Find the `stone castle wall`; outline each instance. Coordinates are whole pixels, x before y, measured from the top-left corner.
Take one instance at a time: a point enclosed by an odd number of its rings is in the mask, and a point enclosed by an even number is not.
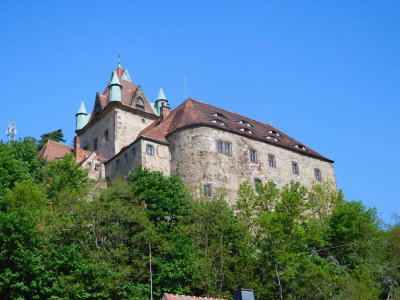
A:
[[[236,191],[241,183],[247,181],[253,184],[256,177],[264,182],[273,181],[279,188],[293,181],[300,181],[303,185],[310,186],[317,181],[315,179],[314,168],[321,169],[322,180],[336,182],[332,163],[291,151],[286,149],[220,130],[208,127],[194,127],[177,131],[169,137],[171,158],[171,173],[178,173],[187,184],[195,186],[211,184],[213,189],[226,188],[230,199],[234,199]],[[217,140],[231,143],[232,153],[231,157],[217,152]],[[258,162],[254,163],[250,162],[249,149],[256,149]],[[269,166],[268,158],[269,154],[275,155],[276,168]],[[295,175],[292,171],[292,160],[299,165],[299,174]]]
[[[114,129],[115,127],[115,107],[113,109],[96,121],[93,125],[86,129],[80,136],[80,147],[85,150],[94,151],[103,158],[108,159],[115,155],[115,143],[114,145],[115,133]],[[97,150],[94,149],[94,141],[97,137],[98,145]],[[106,140],[104,132],[108,129],[108,140]]]

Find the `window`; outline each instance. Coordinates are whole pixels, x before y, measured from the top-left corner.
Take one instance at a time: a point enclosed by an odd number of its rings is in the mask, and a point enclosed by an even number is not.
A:
[[[314,170],[315,175],[315,179],[318,181],[322,181],[322,177],[320,169],[316,168]]]
[[[295,147],[302,150],[306,151],[307,150],[303,145],[299,144],[294,146]]]
[[[246,128],[240,128],[241,131],[252,134],[253,133],[250,129]]]
[[[265,137],[269,140],[271,140],[277,142],[278,140],[276,137],[270,136]]]
[[[98,147],[98,140],[96,137],[93,141],[93,147],[94,151],[96,151]]]
[[[212,197],[212,188],[211,184],[205,184],[203,187],[203,192],[205,197]]]
[[[105,141],[108,141],[109,139],[109,132],[110,131],[106,130],[105,129],[104,134]]]
[[[258,178],[255,178],[254,181],[254,183],[256,191],[259,189],[262,184],[262,180]]]
[[[118,158],[116,161],[116,170],[119,170],[120,166],[120,161]]]
[[[214,116],[226,118],[222,113],[216,112],[218,113],[213,113]]]
[[[224,154],[228,156],[230,156],[232,155],[231,148],[231,144],[229,142],[219,141],[217,143],[217,149],[218,153]]]
[[[251,124],[248,122],[244,120],[243,120],[238,123],[240,123],[246,126],[251,127]]]
[[[144,102],[141,97],[137,97],[139,98],[136,98],[136,100],[135,104],[136,108],[143,110],[144,108]]]
[[[279,137],[280,135],[277,131],[273,130],[270,130],[267,132],[275,135]]]
[[[298,175],[299,173],[299,168],[297,163],[296,162],[292,162],[292,170],[293,174]]]
[[[225,123],[223,121],[215,119],[216,120],[212,120],[213,123],[220,125],[225,125]]]
[[[256,163],[258,162],[257,157],[257,151],[255,149],[251,149],[249,150],[250,156],[250,160],[252,163]]]
[[[86,143],[83,148],[84,150],[88,150],[89,148],[88,144]]]
[[[123,161],[124,165],[126,165],[128,161],[128,156],[126,152],[123,157]]]
[[[95,166],[94,170],[98,171],[99,170],[101,165],[99,164],[101,163],[96,163]]]
[[[149,155],[153,156],[154,154],[154,146],[149,144],[147,144],[146,149],[146,153]]]
[[[89,161],[87,164],[88,168],[91,169],[92,169],[92,162]]]
[[[276,163],[275,156],[271,154],[268,155],[269,166],[275,168],[276,168]]]
[[[136,148],[133,148],[131,151],[131,156],[132,160],[135,159],[136,155]]]

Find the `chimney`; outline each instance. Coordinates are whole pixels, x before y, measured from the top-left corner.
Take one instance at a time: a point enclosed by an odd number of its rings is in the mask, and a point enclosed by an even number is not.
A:
[[[164,102],[160,109],[160,114],[162,122],[163,121],[167,118],[171,111],[170,107],[164,105]]]
[[[78,153],[80,149],[80,138],[79,136],[75,136],[74,139],[74,151],[73,149],[74,153],[75,159],[78,159]]]
[[[255,300],[254,295],[254,291],[249,289],[242,289],[240,290],[235,292],[233,296],[233,299],[236,300]]]

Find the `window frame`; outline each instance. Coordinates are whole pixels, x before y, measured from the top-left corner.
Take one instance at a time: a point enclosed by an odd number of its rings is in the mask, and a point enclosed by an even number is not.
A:
[[[232,156],[232,144],[230,142],[219,140],[217,140],[217,153],[222,154],[228,156]]]
[[[318,168],[314,168],[314,172],[315,180],[316,180],[320,182],[322,181],[322,173],[320,169]]]
[[[292,168],[292,173],[295,175],[299,175],[299,166],[297,162],[293,161],[291,162]]]
[[[110,139],[109,136],[109,130],[108,129],[104,131],[104,135],[105,141],[108,141]]]
[[[154,145],[150,144],[146,144],[146,154],[150,156],[154,156],[155,149]],[[150,150],[151,148],[151,152]]]
[[[93,139],[93,151],[97,151],[98,147],[98,138],[97,137]]]
[[[268,163],[270,167],[275,168],[276,168],[276,159],[275,155],[271,154],[268,154]]]
[[[123,158],[123,163],[125,166],[128,162],[128,154],[126,153],[124,153]]]
[[[145,104],[143,99],[140,96],[136,98],[135,101],[135,108],[142,110],[144,110]]]
[[[257,164],[258,162],[258,157],[257,150],[253,149],[255,148],[250,148],[249,150],[250,162],[253,163]]]
[[[208,198],[211,198],[213,195],[212,188],[212,184],[206,183],[207,184],[203,184],[203,195]]]

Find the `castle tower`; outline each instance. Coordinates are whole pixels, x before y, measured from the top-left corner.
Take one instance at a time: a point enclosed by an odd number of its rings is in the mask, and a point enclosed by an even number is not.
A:
[[[110,90],[110,96],[109,101],[111,102],[116,101],[121,102],[122,99],[121,94],[122,90],[122,86],[119,80],[117,73],[117,71],[113,71],[111,80],[108,86]]]
[[[76,130],[79,130],[83,128],[87,123],[88,119],[88,115],[85,106],[84,101],[82,101],[78,111],[75,116],[76,118]]]
[[[155,109],[157,114],[160,115],[161,107],[164,106],[169,107],[168,101],[166,97],[162,88],[161,86],[159,92],[156,102],[155,100]]]

